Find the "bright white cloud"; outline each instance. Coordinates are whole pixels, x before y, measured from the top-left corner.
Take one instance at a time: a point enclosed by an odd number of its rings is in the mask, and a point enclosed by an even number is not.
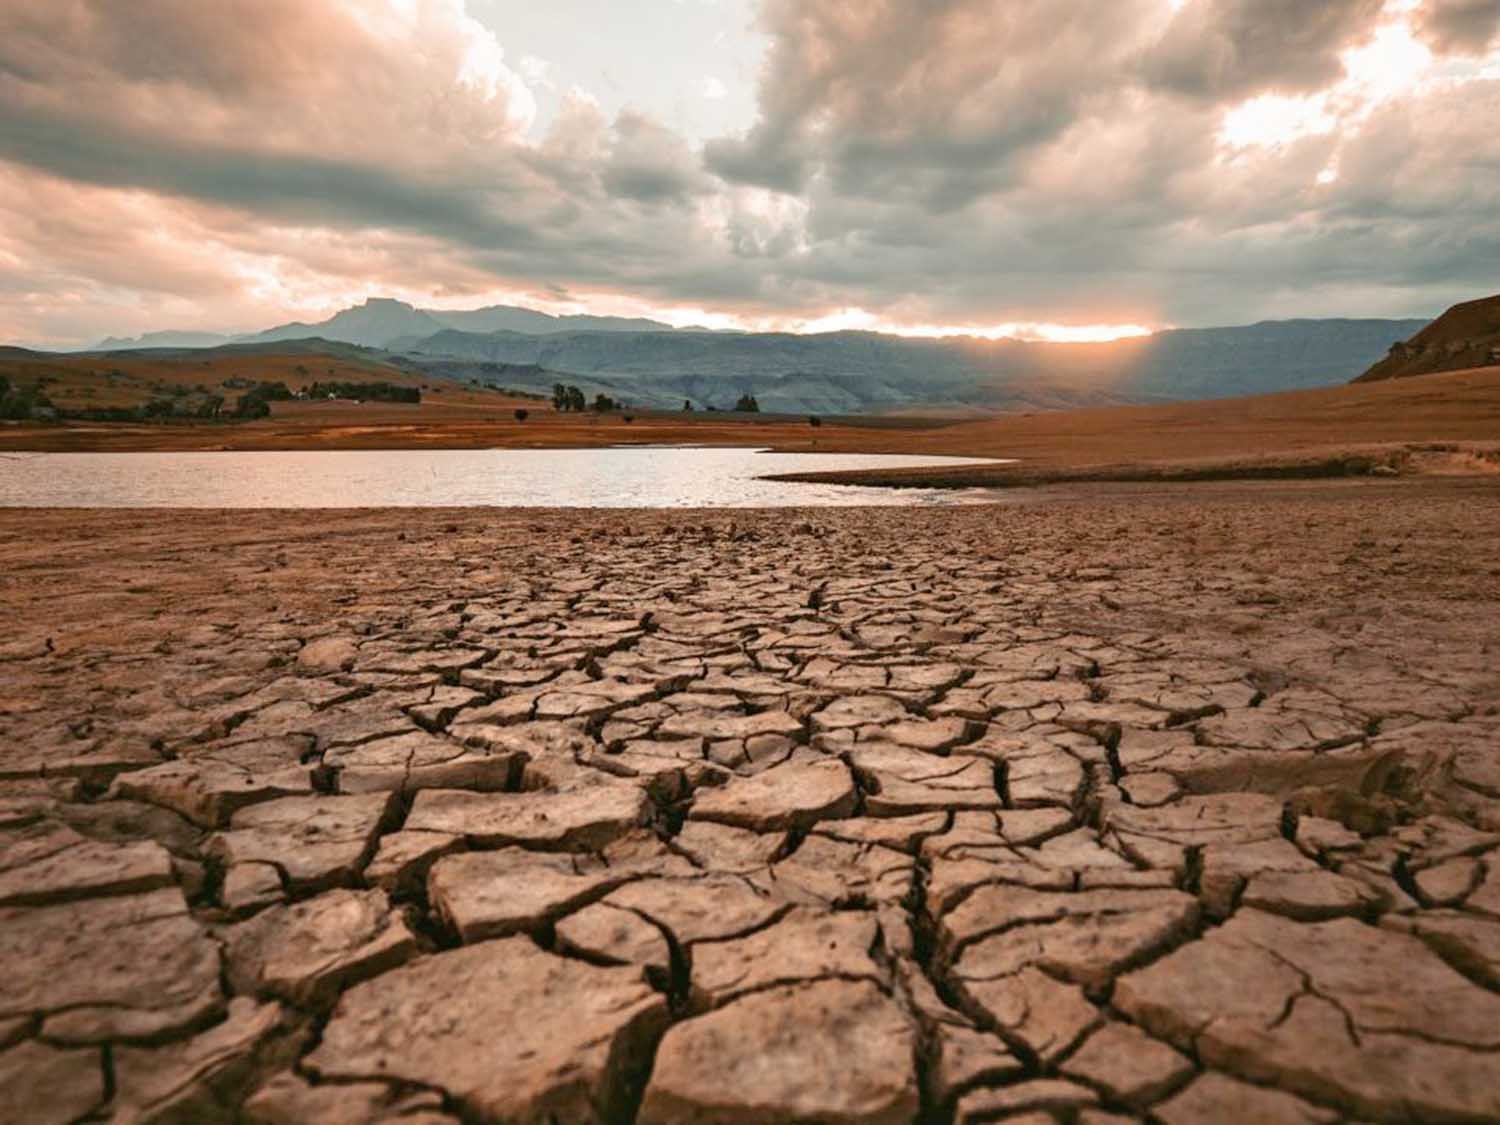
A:
[[[1339,122],[1328,110],[1327,96],[1293,97],[1267,94],[1248,100],[1226,113],[1220,135],[1225,143],[1236,148],[1254,145],[1267,146],[1285,144],[1306,136],[1331,132]]]

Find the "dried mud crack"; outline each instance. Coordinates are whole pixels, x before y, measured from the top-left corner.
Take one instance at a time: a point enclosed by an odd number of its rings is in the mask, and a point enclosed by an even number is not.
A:
[[[1094,490],[1020,507],[711,514],[534,512],[174,513],[6,512],[0,531],[0,934],[0,1119],[21,1121],[448,1122],[953,1122],[1494,1121],[1500,1109],[1500,486],[1424,481]]]

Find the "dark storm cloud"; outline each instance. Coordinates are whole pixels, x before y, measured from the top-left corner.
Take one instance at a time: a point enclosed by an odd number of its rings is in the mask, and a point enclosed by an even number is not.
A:
[[[852,306],[911,323],[1246,321],[1265,314],[1422,312],[1497,281],[1491,263],[1500,259],[1500,85],[1476,58],[1500,23],[1500,0],[1428,0],[1407,17],[1375,0],[1109,0],[764,1],[760,20],[770,46],[758,83],[758,117],[741,133],[698,145],[636,110],[607,116],[582,92],[566,96],[545,130],[534,128],[532,94],[502,51],[506,30],[480,26],[458,0],[137,0],[13,0],[0,6],[0,335],[74,332],[93,303],[134,311],[199,307],[253,326],[261,303],[376,289],[461,295],[503,286],[560,297],[580,290],[757,315],[813,316]],[[1346,76],[1346,54],[1379,34],[1398,44],[1414,34],[1453,61],[1439,79],[1403,82],[1401,59]],[[1270,121],[1225,134],[1226,115],[1248,107]]]

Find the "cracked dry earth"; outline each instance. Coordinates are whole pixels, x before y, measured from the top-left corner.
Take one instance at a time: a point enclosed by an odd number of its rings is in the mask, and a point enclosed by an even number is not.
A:
[[[0,958],[0,1118],[5,1121],[474,1122],[1166,1122],[1495,1121],[1500,1099],[1500,488],[1422,482],[1055,493],[1043,503],[985,508],[744,513],[170,513],[6,512],[0,530]]]

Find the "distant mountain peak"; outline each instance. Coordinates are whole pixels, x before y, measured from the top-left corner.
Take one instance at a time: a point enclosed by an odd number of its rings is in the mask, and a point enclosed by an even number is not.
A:
[[[202,348],[215,347],[229,342],[230,336],[210,332],[165,330],[145,333],[136,337],[107,337],[90,349],[96,351],[109,351],[160,348]]]
[[[245,342],[270,342],[315,336],[341,342],[383,349],[404,342],[426,338],[447,329],[483,333],[507,331],[531,335],[575,331],[673,331],[672,326],[652,320],[581,315],[559,316],[521,307],[498,305],[470,310],[420,309],[400,299],[371,295],[358,304],[345,308],[319,323],[293,322],[235,339]]]

